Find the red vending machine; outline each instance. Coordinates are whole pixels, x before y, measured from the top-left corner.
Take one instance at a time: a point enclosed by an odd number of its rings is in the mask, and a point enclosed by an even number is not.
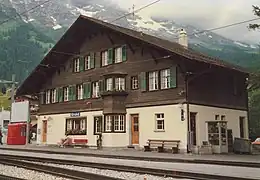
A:
[[[15,123],[13,124],[9,124],[8,126],[7,143],[9,145],[25,145],[26,143],[26,125],[28,124],[24,123]]]

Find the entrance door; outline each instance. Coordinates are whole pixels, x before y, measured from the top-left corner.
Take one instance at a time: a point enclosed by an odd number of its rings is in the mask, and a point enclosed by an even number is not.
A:
[[[132,144],[139,144],[139,116],[137,115],[131,115],[131,131],[132,137],[131,135],[132,139]]]
[[[47,120],[45,120],[44,119],[43,124],[42,128],[43,126],[42,131],[42,142],[45,143],[47,139]]]
[[[192,145],[196,146],[197,145],[196,140],[197,139],[196,136],[196,117],[197,113],[191,112],[190,113],[190,123],[191,137],[192,138],[191,141]]]

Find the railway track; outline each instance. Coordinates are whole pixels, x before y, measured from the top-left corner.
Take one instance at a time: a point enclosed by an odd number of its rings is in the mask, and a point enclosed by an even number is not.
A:
[[[0,174],[0,180],[25,180],[25,179],[13,177],[12,176],[8,176]]]
[[[8,157],[0,157],[0,164],[8,165],[10,166],[14,166],[30,170],[41,172],[48,174],[50,174],[56,176],[70,179],[75,180],[120,180],[119,178],[115,178],[101,175],[97,174],[79,171],[72,170],[63,168],[56,167],[40,164],[35,164],[37,163],[23,161]],[[14,180],[13,176],[11,179],[9,177],[10,180]],[[25,180],[23,179],[17,179],[20,180]]]
[[[260,163],[254,162],[245,162],[220,160],[216,160],[196,159],[183,159],[173,158],[171,159],[167,158],[147,157],[130,156],[118,155],[102,154],[90,153],[70,152],[64,152],[52,151],[44,150],[24,149],[4,148],[0,148],[0,150],[6,150],[22,152],[29,152],[38,153],[66,155],[85,156],[93,157],[106,158],[120,159],[146,161],[160,162],[179,163],[193,163],[202,164],[221,165],[230,166],[241,167],[256,168],[260,168]]]
[[[128,172],[140,174],[148,174],[158,176],[166,177],[181,178],[201,180],[257,180],[255,179],[238,177],[234,177],[219,175],[207,174],[192,172],[188,172],[172,170],[165,170],[159,169],[138,167],[118,165],[114,164],[109,164],[86,162],[57,159],[45,158],[27,156],[9,155],[0,155],[0,162],[9,163],[16,166],[37,171],[46,172],[46,173],[78,180],[87,179],[93,180],[106,179],[117,179],[119,178],[103,177],[105,176],[79,171],[75,171],[67,169],[39,164],[28,162],[24,162],[27,161],[46,163],[49,163],[65,165],[69,165],[85,167],[101,169],[105,169],[117,171],[122,172]]]

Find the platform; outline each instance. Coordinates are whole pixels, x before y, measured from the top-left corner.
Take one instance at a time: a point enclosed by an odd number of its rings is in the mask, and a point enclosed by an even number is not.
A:
[[[41,153],[56,154],[76,155],[81,156],[92,156],[109,158],[122,159],[149,160],[156,161],[156,160],[160,161],[169,162],[181,162],[181,160],[197,160],[202,161],[204,160],[208,162],[211,161],[224,161],[241,162],[245,162],[260,163],[260,155],[248,155],[226,154],[207,155],[175,154],[167,153],[149,152],[145,152],[127,148],[105,148],[101,150],[86,148],[60,148],[56,146],[55,147],[51,146],[42,146],[31,144],[29,145],[4,145],[0,146],[0,151],[1,149],[8,150],[21,151]]]

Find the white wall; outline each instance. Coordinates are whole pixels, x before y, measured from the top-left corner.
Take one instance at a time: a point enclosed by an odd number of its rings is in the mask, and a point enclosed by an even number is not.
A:
[[[149,107],[131,108],[127,109],[126,122],[126,133],[103,133],[103,146],[108,147],[125,147],[131,144],[131,114],[139,114],[139,144],[141,147],[145,145],[148,139],[158,139],[181,140],[180,149],[186,149],[187,141],[187,126],[186,115],[184,121],[181,121],[181,107],[186,111],[186,106],[176,105],[167,105],[165,106],[157,106]],[[246,137],[248,137],[247,111],[243,111],[203,106],[195,105],[190,104],[190,112],[197,112],[197,144],[201,145],[203,141],[207,140],[206,125],[206,121],[214,120],[216,115],[225,115],[228,122],[228,129],[233,129],[233,137],[240,137],[239,122],[239,116],[244,116],[246,119],[245,129]],[[65,114],[47,115],[38,117],[38,129],[42,129],[42,120],[49,118],[48,122],[47,139],[47,144],[57,144],[60,140],[60,139],[65,137],[65,128],[66,118],[70,118],[70,113]],[[87,135],[78,137],[87,137],[90,145],[96,145],[97,136],[94,133],[94,116],[102,115],[102,111],[96,111],[94,112],[81,112],[81,116],[87,117]],[[164,113],[165,132],[155,132],[155,114]],[[36,142],[41,143],[42,136],[38,134]]]
[[[70,118],[70,113],[66,113],[68,114],[45,115],[40,116],[38,120],[37,141],[38,144],[41,144],[42,138],[42,134],[38,134],[40,128],[40,133],[42,133],[42,121],[48,119],[47,124],[48,129],[47,130],[47,140],[46,144],[56,144],[62,140],[60,139],[65,137],[65,132],[66,118]],[[83,138],[87,138],[88,140],[88,144],[91,145],[95,146],[96,144],[97,139],[97,135],[94,135],[94,116],[97,116],[102,115],[102,111],[93,111],[91,112],[81,112],[80,115],[82,117],[87,117],[87,135],[83,135],[73,136],[74,137]],[[102,136],[103,142],[103,146],[124,147],[128,145],[129,133],[128,131],[125,133],[103,133]],[[126,127],[128,130],[128,125]]]
[[[0,122],[1,128],[3,135],[3,140],[2,138],[3,143],[6,143],[7,139],[7,135],[8,129],[3,128],[3,120],[9,120],[10,122],[10,111],[1,111],[0,114]]]
[[[215,119],[215,115],[224,115],[227,117],[226,118],[228,129],[232,129],[233,135],[233,137],[240,137],[239,117],[241,116],[245,117],[245,122],[246,120],[245,127],[245,137],[248,138],[248,126],[247,111],[236,110],[223,108],[210,107],[206,106],[194,105],[190,104],[190,112],[197,112],[196,120],[197,122],[197,144],[200,145],[202,144],[202,141],[206,141],[207,139],[206,125],[206,121],[214,121]]]
[[[181,140],[180,149],[184,149],[186,148],[187,140],[187,120],[181,121],[181,109],[180,105],[167,105],[165,106],[155,106],[151,107],[133,108],[127,109],[128,119],[130,120],[130,115],[133,114],[139,114],[139,142],[140,146],[144,146],[146,143],[148,139],[153,139],[176,140]],[[156,122],[155,115],[155,114],[159,113],[164,113],[164,121],[165,131],[161,132],[156,132],[155,129]],[[128,124],[130,124],[129,120]]]

